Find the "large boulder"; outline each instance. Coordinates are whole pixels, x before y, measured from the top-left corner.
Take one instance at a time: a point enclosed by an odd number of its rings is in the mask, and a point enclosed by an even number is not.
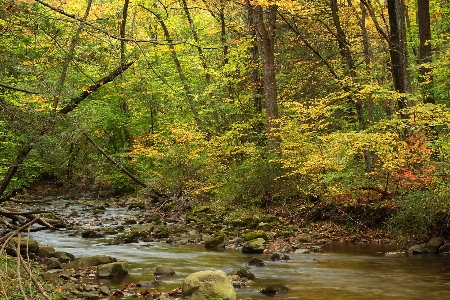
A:
[[[234,300],[236,299],[236,294],[233,286],[226,274],[222,271],[218,270],[210,270],[206,271],[202,271],[191,274],[184,280],[182,288],[182,299],[189,300],[202,300],[211,299]]]
[[[252,240],[245,243],[242,248],[242,253],[263,253],[264,250],[266,245],[266,241],[262,238],[259,238]]]

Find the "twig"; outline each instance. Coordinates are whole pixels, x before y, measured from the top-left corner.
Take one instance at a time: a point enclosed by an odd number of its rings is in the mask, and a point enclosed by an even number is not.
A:
[[[0,87],[1,87],[12,90],[19,91],[24,93],[35,94],[42,94],[41,92],[28,90],[12,86],[0,82]]]
[[[20,271],[20,264],[21,263],[17,262],[17,278],[19,289],[22,295],[25,300],[28,300],[28,298],[23,287]],[[16,255],[19,260],[20,252],[20,246],[21,236],[19,232],[17,235],[17,242]]]
[[[39,217],[35,217],[34,219],[18,228],[16,230],[9,233],[0,238],[0,244],[2,244],[2,246],[0,249],[0,253],[2,253],[6,245],[13,236],[23,231],[35,223],[41,218]]]
[[[31,270],[27,265],[19,251],[19,255],[17,257],[18,260],[23,267],[26,272],[30,275],[31,280],[35,286],[43,296],[45,299],[50,300],[52,299],[47,295],[45,291],[33,275]],[[10,244],[8,245],[13,248],[14,251],[15,249],[17,254],[17,249],[14,245]]]

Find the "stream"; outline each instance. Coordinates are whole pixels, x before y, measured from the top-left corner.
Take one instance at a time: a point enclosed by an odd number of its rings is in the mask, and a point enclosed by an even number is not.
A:
[[[227,273],[245,266],[252,257],[258,257],[267,263],[267,267],[251,267],[250,271],[255,274],[255,279],[245,288],[236,289],[237,299],[249,298],[256,300],[271,298],[259,293],[260,289],[269,283],[284,283],[290,287],[290,292],[273,298],[281,299],[450,299],[450,256],[430,254],[424,255],[386,255],[386,252],[397,250],[395,245],[372,244],[332,243],[323,246],[324,253],[289,254],[290,260],[282,262],[271,262],[267,254],[253,255],[242,254],[240,250],[232,249],[221,251],[206,250],[203,245],[193,245],[173,246],[163,242],[154,242],[113,245],[108,244],[112,237],[89,239],[69,235],[70,231],[64,230],[53,231],[45,230],[32,233],[32,237],[42,244],[50,245],[59,250],[66,251],[80,257],[102,254],[129,261],[129,274],[124,278],[114,280],[98,279],[91,280],[93,284],[104,284],[114,288],[120,288],[124,283],[155,279],[153,273],[157,264],[174,268],[176,276],[162,278],[163,283],[156,288],[160,291],[169,291],[182,285],[183,279],[193,272],[211,269],[219,269]],[[81,213],[79,219],[84,221],[87,227],[95,227],[94,217],[90,215],[89,207],[60,201],[52,206],[61,216],[77,207]],[[107,207],[104,217],[108,218],[111,224],[117,224],[114,217],[121,214],[133,216],[136,212]],[[109,226],[106,221],[100,226]]]

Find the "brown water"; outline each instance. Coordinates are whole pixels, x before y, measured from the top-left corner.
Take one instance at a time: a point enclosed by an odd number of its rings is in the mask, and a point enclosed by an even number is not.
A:
[[[156,288],[160,291],[167,291],[181,286],[184,278],[196,271],[212,269],[220,269],[227,273],[242,267],[246,267],[246,263],[255,256],[266,261],[267,267],[251,267],[250,271],[254,273],[257,278],[246,288],[236,290],[238,300],[249,298],[256,300],[271,298],[257,292],[264,286],[270,283],[286,283],[290,288],[289,292],[273,298],[279,299],[411,299],[450,299],[450,256],[429,255],[406,256],[408,255],[391,256],[384,253],[396,250],[393,246],[374,244],[357,244],[335,243],[324,246],[325,253],[290,254],[290,260],[285,262],[269,262],[269,255],[245,255],[238,250],[208,251],[201,245],[172,246],[165,243],[147,243],[116,245],[107,245],[108,239],[95,240],[71,237],[64,231],[43,231],[34,233],[32,237],[44,244],[53,245],[56,249],[69,252],[79,257],[103,254],[129,261],[129,276],[113,282],[96,280],[92,283],[103,283],[113,288],[118,288],[124,283],[142,280],[151,280],[155,278],[153,274],[156,265],[164,265],[172,267],[176,272],[176,276],[162,279],[164,283]]]

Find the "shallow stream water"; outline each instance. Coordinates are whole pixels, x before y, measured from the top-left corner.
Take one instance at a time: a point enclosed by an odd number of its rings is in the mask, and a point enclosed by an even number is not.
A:
[[[182,285],[183,279],[193,272],[211,269],[219,269],[227,273],[245,266],[252,257],[257,257],[267,262],[267,267],[251,267],[250,271],[257,277],[246,288],[236,289],[238,299],[250,298],[254,300],[267,299],[271,298],[258,292],[262,287],[271,283],[285,283],[291,288],[288,293],[276,296],[275,299],[404,299],[450,299],[450,256],[429,254],[412,256],[404,255],[386,255],[386,252],[397,250],[395,246],[378,244],[358,244],[336,243],[324,245],[324,253],[289,254],[290,260],[283,262],[271,262],[268,255],[246,255],[237,250],[214,251],[206,250],[203,245],[173,246],[162,242],[114,245],[109,245],[107,239],[84,239],[79,236],[69,236],[67,231],[46,231],[33,232],[31,236],[41,243],[53,246],[58,250],[66,251],[80,257],[103,254],[115,257],[119,260],[127,260],[129,264],[129,275],[122,279],[114,281],[94,279],[92,283],[102,283],[114,288],[119,288],[125,283],[146,280],[153,280],[156,265],[171,266],[177,274],[169,278],[162,278],[163,283],[156,288],[160,291],[169,291]],[[59,209],[69,209],[67,205]],[[111,210],[110,214],[118,213]]]

